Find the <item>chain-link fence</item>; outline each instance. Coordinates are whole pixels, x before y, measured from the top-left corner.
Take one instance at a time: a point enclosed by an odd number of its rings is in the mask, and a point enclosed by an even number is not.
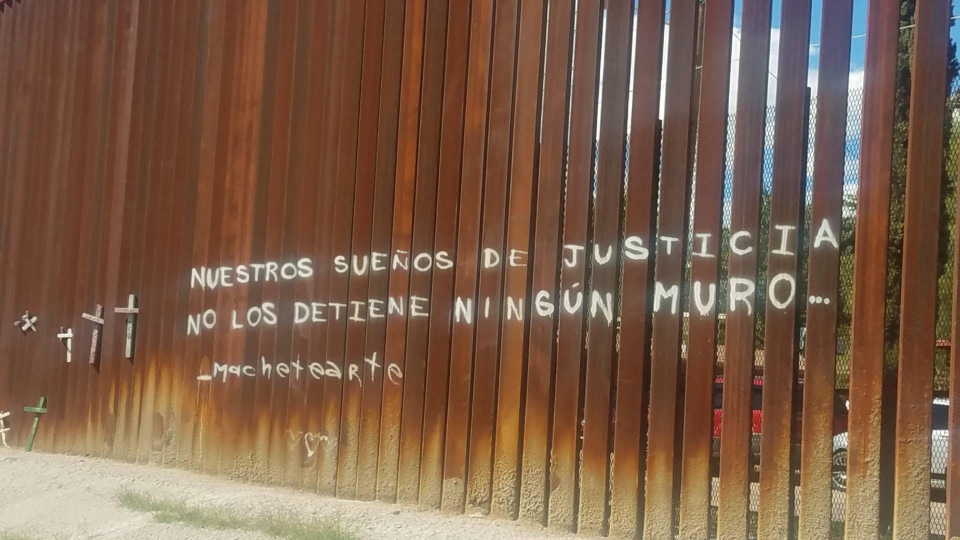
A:
[[[954,250],[957,201],[957,169],[960,140],[960,89],[956,87],[950,92],[945,137],[941,216],[940,253],[936,328],[933,417],[931,483],[931,538],[941,538],[945,529],[945,507],[943,503],[947,454],[947,389],[948,385],[953,277],[952,255]],[[855,236],[863,99],[862,88],[853,88],[849,94],[843,189],[837,342],[836,381],[837,399],[845,401],[849,386],[851,357],[851,329]],[[769,107],[767,113],[758,251],[760,256],[755,305],[764,307],[766,290],[764,266],[770,223],[770,202],[773,184],[773,145],[775,130],[775,107]],[[901,264],[903,216],[895,210],[903,204],[906,151],[905,130],[898,134],[898,142],[905,151],[896,152],[891,206],[890,265],[896,269],[889,272],[888,293],[899,292],[899,268]],[[728,124],[723,227],[724,242],[730,235],[735,116],[731,114]],[[809,118],[811,133],[808,147],[806,201],[804,212],[805,235],[800,236],[805,245],[808,240],[813,187],[814,147],[813,129],[816,124],[816,97],[811,100]],[[895,370],[899,336],[899,297],[888,311],[887,351],[892,360],[890,368]],[[763,369],[765,316],[763,308],[756,310],[755,369],[757,377],[762,378]],[[834,496],[834,533],[841,538],[843,533],[844,497]],[[805,303],[798,304],[801,329],[801,338],[798,369],[802,377],[804,367]],[[724,322],[721,316],[719,328],[717,364],[720,371],[724,361]],[[727,290],[726,267],[724,263],[718,289],[718,305],[725,305]],[[751,490],[750,511],[755,512],[759,502],[755,484]],[[799,276],[806,276],[808,260],[805,255],[800,261]],[[752,515],[750,521],[751,532],[755,532],[756,518]],[[842,474],[837,476],[838,487],[843,484]],[[717,502],[717,491],[714,485],[713,504]],[[840,441],[846,440],[842,433],[838,433]],[[835,407],[840,412],[847,407]]]
[[[947,400],[953,284],[953,257],[957,203],[958,151],[960,147],[960,85],[956,85],[949,94],[945,133],[936,329],[934,384],[931,483],[931,538],[942,538],[945,527],[945,473],[947,458]],[[863,105],[863,90],[857,86],[849,92],[843,187],[842,221],[840,235],[839,298],[837,328],[836,384],[837,415],[845,415],[851,363],[851,332],[855,235]],[[906,128],[897,129],[891,207],[888,283],[887,350],[888,369],[896,369],[899,335],[899,270],[902,263],[903,202],[906,164]],[[760,307],[756,312],[755,355],[755,375],[760,382],[763,372],[766,289],[766,260],[770,223],[770,206],[773,184],[773,151],[775,131],[775,107],[767,107],[758,247],[758,266],[755,305]],[[814,152],[817,103],[814,96],[809,103],[809,130],[804,216],[804,232],[801,236],[800,281],[807,275],[806,245],[809,238],[815,156]],[[728,118],[721,245],[727,245],[730,236],[736,118],[732,113]],[[833,500],[834,537],[843,537],[845,467],[845,433],[835,433],[836,489]],[[717,296],[717,306],[727,306],[728,281],[725,249],[722,250]],[[725,356],[725,319],[721,309],[718,323],[717,372],[722,373]],[[798,303],[801,332],[798,367],[801,378],[804,370],[806,302]],[[750,489],[750,533],[755,536],[759,491],[755,482]],[[712,489],[711,529],[715,531],[718,484],[714,477]],[[686,360],[688,320],[685,316],[683,326],[682,362]],[[691,196],[691,218],[696,194],[694,186]],[[755,408],[759,409],[761,400],[754,398]],[[762,383],[757,385],[757,393],[762,392]],[[626,157],[629,168],[629,141]],[[834,422],[840,427],[847,422]]]

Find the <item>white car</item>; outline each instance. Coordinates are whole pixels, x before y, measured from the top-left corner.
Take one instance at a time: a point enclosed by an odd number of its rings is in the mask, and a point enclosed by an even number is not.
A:
[[[949,399],[935,398],[933,402],[931,441],[931,490],[946,490],[946,469],[948,458],[948,425]],[[848,433],[844,432],[833,436],[832,481],[833,489],[842,491],[846,489]],[[846,406],[849,410],[849,401]]]

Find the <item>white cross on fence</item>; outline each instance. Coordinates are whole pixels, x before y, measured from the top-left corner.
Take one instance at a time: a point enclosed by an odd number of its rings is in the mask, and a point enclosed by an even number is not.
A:
[[[65,329],[61,326],[60,331],[56,337],[63,343],[66,348],[66,362],[70,363],[72,359],[72,345],[73,333],[71,328]]]
[[[29,331],[38,332],[35,324],[39,318],[36,316],[31,316],[28,309],[22,317],[19,320],[15,321],[14,326],[17,327],[25,334]]]
[[[10,431],[9,423],[8,417],[9,419],[10,413],[8,412],[0,412],[0,441],[5,446],[3,447],[9,448],[6,438],[6,433]]]
[[[98,355],[101,330],[105,322],[103,318],[104,309],[102,304],[97,304],[93,315],[85,313],[82,313],[82,318],[94,323],[94,328],[91,339],[91,345],[89,363],[92,364],[96,364]]]
[[[128,302],[126,306],[115,308],[114,312],[117,314],[127,314],[126,325],[125,352],[125,357],[129,359],[133,358],[136,328],[136,322],[139,310],[137,297],[133,294],[128,295]]]

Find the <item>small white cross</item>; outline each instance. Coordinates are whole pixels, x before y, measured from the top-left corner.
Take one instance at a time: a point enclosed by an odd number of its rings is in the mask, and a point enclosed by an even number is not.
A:
[[[126,325],[125,357],[129,359],[133,357],[135,339],[136,323],[139,312],[137,296],[131,293],[128,297],[128,302],[126,306],[115,308],[114,312],[117,314],[127,314]]]
[[[14,326],[18,327],[25,335],[29,331],[38,332],[35,324],[39,318],[36,316],[31,316],[28,309],[22,317],[19,320],[15,321]]]
[[[4,447],[9,448],[6,438],[6,433],[10,431],[7,418],[11,415],[9,412],[0,412],[0,440],[4,446]]]
[[[103,315],[103,305],[97,303],[94,316],[83,312],[82,314],[82,318],[94,323],[94,329],[92,334],[91,343],[89,364],[96,364],[99,350],[100,334],[105,321],[102,317]]]
[[[73,334],[72,329],[65,329],[61,326],[60,331],[56,337],[63,343],[66,348],[66,362],[70,363],[72,359],[72,344]]]

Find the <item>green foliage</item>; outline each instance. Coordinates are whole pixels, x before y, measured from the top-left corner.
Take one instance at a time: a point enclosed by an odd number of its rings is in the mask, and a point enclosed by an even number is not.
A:
[[[891,370],[896,366],[899,346],[901,288],[902,276],[907,160],[912,82],[912,62],[916,0],[901,0],[901,29],[898,51],[897,81],[891,190],[889,239],[888,243],[887,298],[885,324],[886,364]],[[957,76],[960,71],[956,53],[956,44],[951,40],[948,53],[947,74],[947,86],[944,90],[947,108],[944,120],[944,149],[941,179],[941,200],[937,267],[938,285],[936,336],[938,340],[950,339],[950,307],[952,299],[954,227],[957,207],[957,156],[958,130],[955,115],[958,110]],[[945,387],[947,349],[938,349],[936,387]]]
[[[188,504],[181,500],[163,498],[138,491],[124,490],[118,494],[117,500],[123,508],[136,511],[152,513],[156,521],[163,523],[178,523],[197,528],[257,532],[278,538],[293,540],[358,540],[357,536],[344,528],[337,519],[306,518],[287,512],[244,513],[230,509],[205,507]]]
[[[895,369],[899,346],[901,283],[903,256],[903,226],[905,206],[906,172],[911,86],[911,64],[915,0],[901,0],[901,28],[898,61],[891,191],[885,326],[886,362],[889,369]],[[937,270],[938,284],[936,340],[949,340],[953,289],[953,268],[954,230],[957,214],[958,149],[960,145],[960,86],[957,79],[960,72],[955,43],[951,40],[948,53],[945,121]],[[838,339],[837,388],[848,387],[849,376],[857,195],[845,192],[840,233],[840,292],[838,310]],[[765,325],[766,266],[769,241],[771,187],[766,182],[761,198],[758,250],[757,293],[755,299],[756,327],[755,342],[757,350],[762,350]],[[800,271],[798,277],[798,298],[802,298],[807,274],[806,245],[810,232],[810,204],[804,210],[804,229],[800,237],[802,242]],[[945,390],[948,370],[948,348],[938,347],[936,354],[935,390]],[[849,114],[853,118],[863,114],[861,101],[853,92]],[[773,140],[773,111],[768,109],[766,145],[771,145]],[[718,290],[718,306],[727,306],[727,288],[725,283]],[[725,248],[721,253],[721,277],[727,277],[728,252]],[[722,245],[727,246],[731,232],[726,224],[722,231]],[[725,341],[725,328],[721,320],[718,339],[721,344]],[[763,168],[768,174],[772,169],[772,163],[766,162]],[[800,326],[804,325],[805,310],[800,310]],[[848,137],[859,139],[860,133],[848,133]],[[732,130],[728,135],[728,145],[732,144]],[[859,174],[854,170],[847,170],[845,174]],[[817,106],[814,102],[810,108],[815,112]]]

